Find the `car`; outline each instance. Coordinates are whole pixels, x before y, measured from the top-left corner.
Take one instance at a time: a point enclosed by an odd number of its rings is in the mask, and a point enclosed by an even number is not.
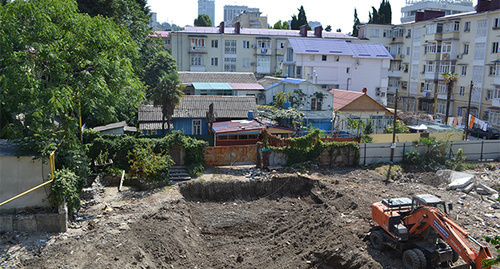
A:
[[[499,139],[500,135],[500,132],[496,129],[492,129],[490,128],[486,131],[476,127],[476,128],[469,129],[469,134],[474,137],[489,139]]]

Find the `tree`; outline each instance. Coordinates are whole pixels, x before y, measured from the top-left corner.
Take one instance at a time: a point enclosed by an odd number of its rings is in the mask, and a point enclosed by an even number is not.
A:
[[[335,31],[339,33],[342,32],[341,28],[337,28],[339,29],[335,29],[337,30]]]
[[[283,22],[280,20],[274,24],[273,29],[284,29],[286,30],[290,29],[290,26],[288,22],[286,21]]]
[[[180,81],[177,73],[170,73],[168,74],[162,70],[158,84],[155,88],[152,97],[156,105],[161,105],[162,109],[162,135],[165,135],[165,122],[167,123],[168,133],[171,134],[171,122],[174,112],[175,107],[179,104],[182,98],[184,93],[181,89],[183,87]]]
[[[358,35],[358,31],[359,31],[357,27],[360,23],[360,21],[358,17],[356,8],[355,7],[354,14],[354,22],[353,27],[352,36],[357,37]]]
[[[453,84],[456,79],[458,74],[454,73],[456,72],[450,71],[452,72],[445,72],[441,74],[441,76],[445,81],[447,84],[447,101],[446,106],[445,119],[444,124],[448,124],[448,118],[449,114],[450,104],[451,97]]]
[[[326,32],[331,32],[332,30],[332,29],[331,25],[327,25],[325,29]]]
[[[33,149],[40,152],[47,148],[54,140],[76,141],[79,126],[78,119],[80,115],[84,120],[102,124],[133,117],[144,96],[143,85],[134,71],[131,60],[137,57],[139,49],[127,28],[120,27],[111,19],[79,13],[76,2],[68,0],[40,0],[38,1],[14,1],[0,7],[0,84],[2,113],[13,115],[23,115],[22,123],[14,117],[9,124],[17,124],[28,141],[40,141],[39,147]]]
[[[373,7],[372,5],[372,11],[369,15],[369,22],[367,23],[386,24],[391,24],[392,22],[392,12],[390,4],[388,0],[382,0],[378,10]]]
[[[304,8],[301,6],[298,10],[299,12],[297,17],[295,14],[293,15],[292,16],[291,24],[290,25],[292,30],[300,30],[300,26],[307,25],[309,31],[310,29],[310,28],[308,24]]]
[[[212,26],[212,22],[210,18],[207,14],[200,14],[194,21],[194,26],[205,27],[210,27]]]

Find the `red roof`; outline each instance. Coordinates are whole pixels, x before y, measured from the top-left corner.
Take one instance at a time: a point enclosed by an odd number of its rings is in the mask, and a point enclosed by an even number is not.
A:
[[[349,91],[336,89],[332,89],[328,91],[334,94],[333,108],[339,110],[351,103],[357,99],[364,95],[363,93],[354,91]]]
[[[154,33],[149,35],[151,37],[156,37],[158,36],[164,38],[168,38],[169,36],[171,31],[154,31]]]

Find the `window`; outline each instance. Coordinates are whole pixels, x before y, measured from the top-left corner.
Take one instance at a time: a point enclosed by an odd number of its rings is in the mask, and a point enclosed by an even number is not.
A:
[[[370,37],[379,37],[380,35],[380,30],[378,29],[370,29]]]
[[[461,76],[466,76],[467,72],[467,66],[462,66],[461,69]]]
[[[309,58],[310,56],[310,61],[314,61],[315,59],[315,55],[310,55]]]
[[[224,71],[227,72],[236,72],[236,58],[226,58],[228,57],[224,58]]]
[[[211,66],[218,66],[218,58],[211,58]]]
[[[277,45],[278,49],[284,49],[285,47],[285,41],[278,41],[278,47]]]
[[[479,20],[477,23],[477,28],[476,37],[486,37],[488,32],[487,26],[488,24],[488,20]]]
[[[460,86],[459,88],[458,95],[463,97],[464,95],[465,97],[465,88],[464,86]]]
[[[489,76],[496,76],[497,72],[497,69],[495,65],[491,66],[489,68]]]
[[[225,40],[225,54],[236,54],[236,40]]]
[[[318,99],[319,98],[311,98],[311,110],[321,110],[322,106],[322,98]]]
[[[158,131],[156,130],[145,130],[147,136],[148,135],[157,135],[158,133]]]
[[[408,29],[407,32],[406,38],[410,38],[411,36],[411,29]]]
[[[271,41],[269,40],[258,40],[258,44],[257,47],[259,48],[263,48],[267,49],[271,48],[271,44],[270,46]]]
[[[322,61],[327,61],[327,55],[322,55]]]
[[[205,44],[204,39],[200,38],[192,38],[191,41],[191,47],[192,45],[193,49],[198,48],[205,47]]]
[[[464,32],[470,32],[471,26],[471,22],[469,21],[467,22],[465,22],[464,27]]]
[[[453,21],[455,22],[450,22],[445,24],[444,31],[445,32],[458,32],[459,30],[459,21]]]
[[[349,74],[350,72],[350,68],[348,66],[346,69],[346,73]]]
[[[500,20],[499,18],[495,18],[494,21],[493,25],[493,29],[499,29],[500,27]]]
[[[191,66],[204,66],[204,59],[203,55],[199,55],[197,54],[195,55],[191,55]]]
[[[218,48],[218,40],[211,40],[211,47],[214,48]]]
[[[492,42],[492,48],[491,53],[493,54],[498,53],[499,49],[499,42]]]
[[[301,78],[302,76],[302,66],[296,66],[296,76],[297,78]]]
[[[410,54],[410,47],[406,47],[406,56],[409,56]]]
[[[248,58],[243,58],[242,61],[243,59],[242,63],[242,67],[249,67],[250,65],[250,59]]]
[[[192,120],[192,134],[195,135],[201,135],[201,120],[199,119],[194,119],[196,120]]]
[[[425,54],[426,52],[426,54],[431,53],[439,53],[438,45],[437,42],[429,42],[425,48],[426,48]]]
[[[170,39],[166,39],[164,42],[165,45],[170,45],[171,44],[171,40]]]
[[[446,101],[438,101],[437,104],[437,113],[440,114],[445,114],[446,112]]]
[[[426,67],[426,71],[424,72],[431,73],[436,72],[434,71],[435,69],[435,65],[434,61],[428,61],[426,66],[424,67]]]
[[[463,52],[464,56],[466,54],[468,54],[469,50],[469,45],[468,43],[464,43],[463,46]]]
[[[243,49],[249,49],[250,47],[250,41],[245,41],[244,39],[243,44]]]

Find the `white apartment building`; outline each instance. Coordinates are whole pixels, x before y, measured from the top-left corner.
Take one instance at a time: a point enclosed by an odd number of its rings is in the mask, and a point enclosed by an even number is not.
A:
[[[283,76],[297,78],[306,79],[316,85],[325,89],[336,89],[349,90],[361,92],[365,89],[367,94],[378,102],[383,105],[387,105],[386,94],[388,82],[388,72],[390,61],[392,57],[388,51],[382,44],[368,43],[354,43],[343,40],[309,39],[310,38],[289,38],[286,47],[286,55],[283,64]]]
[[[438,17],[399,25],[375,25],[367,24],[359,26],[360,38],[383,43],[394,57],[389,66],[388,99],[388,106],[394,106],[394,94],[401,84],[402,90],[399,94],[398,109],[423,112],[443,119],[446,112],[447,96],[447,84],[440,74],[444,72],[453,72],[457,74],[457,78],[453,84],[450,101],[449,117],[465,117],[470,93],[471,101],[470,110],[472,115],[491,124],[493,128],[500,129],[500,0],[487,1],[479,0],[477,8],[479,12],[471,12]],[[392,34],[384,37],[373,35],[378,31]],[[426,18],[421,14],[416,14],[422,18]],[[470,86],[472,81],[473,87],[471,92]]]
[[[415,20],[415,16],[417,12],[426,10],[441,11],[445,12],[445,15],[451,15],[461,13],[474,11],[473,3],[472,0],[406,0],[406,5],[401,8],[401,23],[414,22]]]
[[[267,75],[272,75],[279,71],[285,55],[284,50],[288,38],[327,39],[335,39],[352,40],[356,38],[341,33],[323,32],[321,27],[316,28],[316,32],[308,31],[304,28],[300,31],[288,30],[241,28],[238,23],[234,28],[224,27],[224,22],[218,27],[186,27],[184,31],[170,32],[172,57],[177,60],[178,71],[207,72],[253,72],[259,77]]]
[[[198,0],[198,15],[200,15],[204,14],[208,15],[211,20],[213,27],[215,24],[215,0]]]

